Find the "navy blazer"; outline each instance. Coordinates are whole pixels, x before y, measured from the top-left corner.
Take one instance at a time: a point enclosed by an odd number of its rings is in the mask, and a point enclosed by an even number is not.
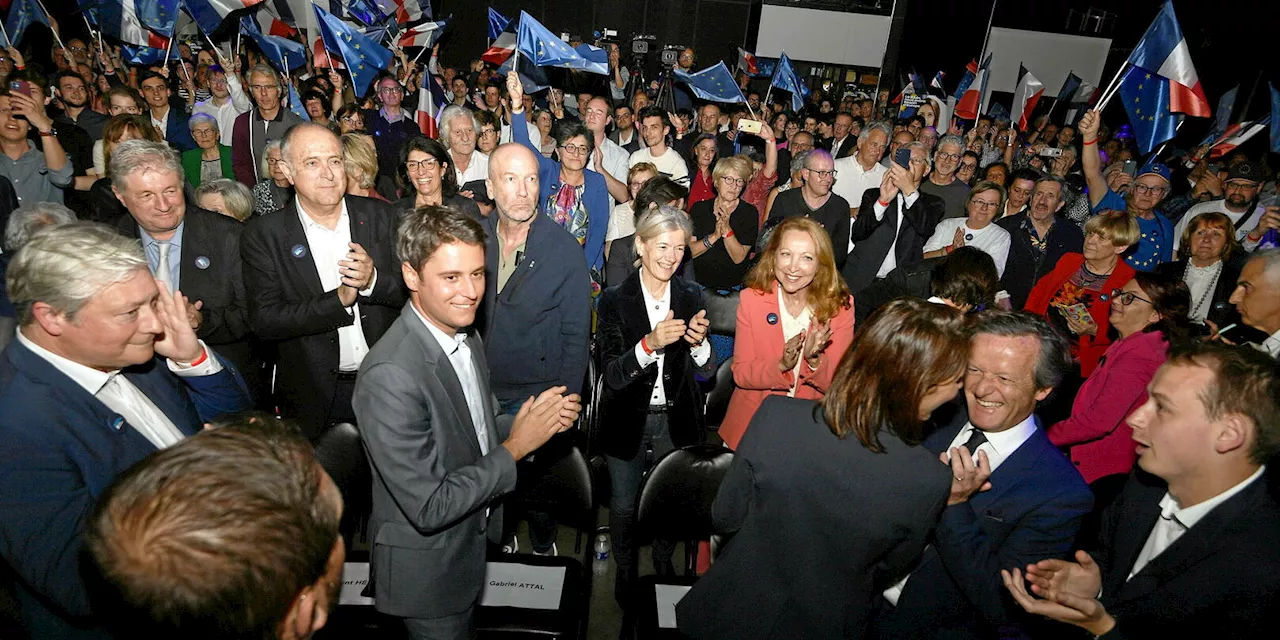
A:
[[[491,370],[490,381],[494,394],[502,401],[520,400],[558,385],[566,386],[569,393],[580,393],[588,364],[591,323],[591,284],[585,260],[575,238],[544,214],[537,213],[531,223],[522,257],[501,292],[497,290],[499,257],[502,247],[496,230],[497,214],[482,220],[486,233],[486,280],[484,304],[476,323],[483,338]]]
[[[1102,603],[1118,623],[1103,639],[1229,638],[1235,640],[1274,638],[1280,621],[1280,559],[1280,506],[1269,487],[1273,480],[1267,472],[1212,510],[1130,579],[1129,574],[1160,514],[1159,502],[1167,491],[1167,484],[1152,475],[1136,469],[1119,498],[1104,512],[1100,541],[1103,550],[1093,554],[1102,574]]]
[[[1031,620],[1004,589],[999,570],[1019,567],[1048,558],[1068,558],[1072,552],[1082,519],[1093,509],[1093,495],[1070,461],[1051,443],[1043,430],[1039,428],[991,474],[992,489],[976,494],[967,502],[945,507],[931,544],[905,586],[895,609],[880,616],[877,626],[878,638],[932,637],[985,639],[995,637],[1018,637],[1015,626]],[[936,455],[945,450],[969,419],[963,408],[949,425],[932,434],[923,444]]]
[[[189,125],[189,117],[180,103],[176,104],[171,103],[166,127],[165,140],[181,153],[198,148],[190,132]]]
[[[602,175],[590,169],[592,162],[588,157],[587,167],[584,171],[585,186],[582,198],[588,217],[587,237],[582,249],[585,253],[588,267],[603,272],[605,238],[611,211],[606,181]],[[524,113],[512,114],[512,140],[532,150],[539,162],[540,191],[538,205],[538,210],[546,214],[548,200],[559,190],[562,183],[560,176],[561,168],[560,163],[544,157],[529,139]]]
[[[116,413],[38,355],[14,339],[0,356],[0,493],[0,556],[14,569],[24,626],[33,638],[100,637],[91,626],[89,601],[77,567],[82,533],[97,499],[116,477],[157,448]],[[124,376],[141,391],[186,435],[194,435],[206,422],[252,406],[244,384],[232,366],[210,376],[181,378],[170,372],[164,359],[157,356],[147,363],[126,368]]]

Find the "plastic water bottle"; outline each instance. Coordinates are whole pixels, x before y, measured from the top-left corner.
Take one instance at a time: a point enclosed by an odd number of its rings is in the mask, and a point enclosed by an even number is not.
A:
[[[609,557],[610,547],[610,541],[607,533],[601,533],[597,535],[594,544],[594,550],[595,560],[598,562],[606,561]]]
[[[592,565],[592,569],[593,575],[602,579],[607,574],[610,545],[608,534],[602,532],[598,534],[594,542],[594,561]]]

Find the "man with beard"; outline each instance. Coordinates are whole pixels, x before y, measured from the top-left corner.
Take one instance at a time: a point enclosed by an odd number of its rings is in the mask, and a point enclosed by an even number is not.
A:
[[[88,108],[89,93],[84,81],[78,74],[67,72],[59,72],[55,76],[56,95],[60,98],[64,106],[63,114],[55,119],[55,125],[74,125],[86,132],[92,140],[101,139],[103,128],[109,117]]]
[[[995,223],[1010,233],[1011,242],[1005,270],[1000,283],[1001,289],[1009,296],[1012,309],[1021,309],[1035,283],[1043,276],[1053,270],[1060,258],[1067,253],[1083,252],[1083,235],[1079,225],[1055,215],[1065,204],[1067,187],[1061,178],[1047,176],[1034,183],[1027,211],[1002,218]],[[1015,180],[1023,179],[1015,174]]]
[[[630,154],[639,150],[643,143],[640,135],[635,125],[635,113],[630,105],[624,104],[619,104],[614,107],[613,129],[608,138]]]
[[[1223,213],[1231,220],[1236,231],[1237,237],[1247,251],[1255,248],[1262,233],[1257,234],[1258,238],[1250,242],[1249,233],[1258,228],[1266,213],[1265,208],[1259,204],[1259,188],[1265,180],[1265,171],[1262,165],[1247,161],[1231,167],[1223,184],[1224,198],[1201,203],[1191,207],[1174,228],[1174,252],[1179,249],[1181,236],[1191,220],[1204,213],[1211,212]]]

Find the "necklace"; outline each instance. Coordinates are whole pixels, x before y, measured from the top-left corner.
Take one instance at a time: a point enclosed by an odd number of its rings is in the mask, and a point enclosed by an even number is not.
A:
[[[1209,281],[1208,285],[1202,293],[1188,315],[1192,318],[1198,317],[1198,312],[1207,301],[1215,289],[1218,281],[1223,269],[1223,263],[1220,259],[1212,268],[1213,273]],[[1187,283],[1187,278],[1193,267],[1192,262],[1189,258],[1184,269],[1183,280]]]

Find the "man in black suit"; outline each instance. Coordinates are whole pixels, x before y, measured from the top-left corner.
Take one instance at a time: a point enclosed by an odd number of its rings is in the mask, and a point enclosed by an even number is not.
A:
[[[142,140],[128,140],[113,149],[110,171],[114,193],[129,213],[117,222],[116,229],[126,236],[140,239],[152,274],[172,292],[180,289],[192,303],[191,324],[197,335],[235,365],[253,394],[259,397],[260,362],[251,349],[239,251],[239,241],[242,225],[233,218],[185,204],[184,175],[179,155],[167,144]]]
[[[633,153],[641,148],[643,143],[641,135],[635,125],[635,113],[630,105],[624,104],[619,104],[614,107],[613,114],[614,126],[612,131],[609,135],[609,139],[616,143],[629,153]]]
[[[1280,454],[1280,376],[1273,361],[1254,349],[1201,342],[1175,346],[1149,385],[1149,399],[1128,418],[1139,453],[1138,466],[1121,496],[1104,514],[1099,550],[1093,556],[1078,550],[1075,563],[1051,558],[1027,566],[1028,591],[1020,570],[1001,571],[1007,588],[1027,611],[1079,626],[1101,639],[1221,637],[1235,640],[1273,637],[1280,615],[1280,506],[1269,489],[1265,463]]]
[[[854,245],[845,262],[842,273],[852,293],[856,294],[879,278],[883,278],[896,267],[918,262],[923,259],[923,246],[945,214],[945,204],[940,198],[921,192],[919,186],[930,169],[928,150],[921,143],[914,142],[907,145],[911,150],[910,167],[904,168],[892,162],[878,189],[868,189],[863,195],[857,218],[851,222],[850,238]]]
[[[839,159],[851,156],[856,151],[858,144],[858,135],[854,130],[854,118],[849,112],[841,112],[836,115],[833,126],[833,133],[828,150],[834,159]]]
[[[873,638],[918,638],[981,639],[1001,637],[1032,621],[1005,596],[998,572],[1044,558],[1064,557],[1070,552],[1083,518],[1092,508],[1094,497],[1076,469],[1039,428],[1033,409],[1059,384],[1072,364],[1067,339],[1041,318],[1020,312],[988,311],[978,316],[963,387],[967,411],[925,440],[924,446],[950,461],[955,482],[929,548],[908,578],[885,591]]]
[[[260,339],[276,342],[277,360],[274,394],[281,415],[296,420],[309,437],[317,436],[334,423],[354,421],[351,396],[360,362],[397,316],[406,296],[394,253],[396,214],[390,207],[372,199],[345,195],[346,184],[342,147],[338,137],[323,126],[305,123],[293,126],[282,139],[283,170],[297,192],[294,201],[273,215],[255,217],[243,230],[241,248],[250,327]]]

